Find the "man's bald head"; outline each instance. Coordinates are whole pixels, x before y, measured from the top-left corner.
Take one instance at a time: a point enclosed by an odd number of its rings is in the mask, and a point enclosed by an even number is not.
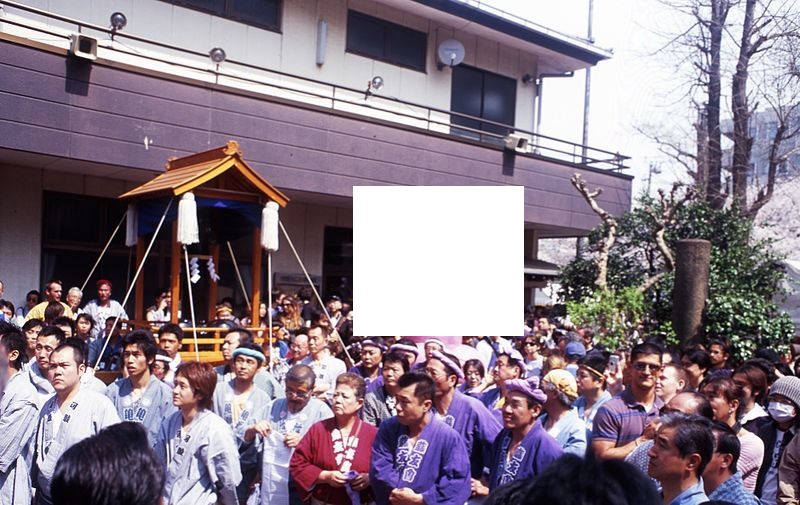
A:
[[[678,411],[687,414],[695,414],[709,419],[713,419],[713,411],[709,402],[706,397],[696,392],[682,392],[674,396],[666,406],[671,411]]]

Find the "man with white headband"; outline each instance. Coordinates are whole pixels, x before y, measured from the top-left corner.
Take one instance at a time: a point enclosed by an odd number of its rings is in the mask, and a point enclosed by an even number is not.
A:
[[[360,342],[361,346],[361,362],[357,365],[351,368],[349,372],[354,373],[364,378],[367,388],[373,382],[381,377],[381,365],[383,354],[386,350],[382,337],[368,337]]]
[[[484,467],[488,465],[492,443],[502,427],[498,421],[481,402],[456,390],[457,383],[465,378],[457,357],[434,349],[429,355],[424,370],[433,380],[436,388],[432,411],[436,417],[442,420],[459,434],[464,441],[470,458],[472,479],[479,479],[483,473]]]
[[[268,395],[254,384],[254,379],[262,364],[266,361],[266,357],[257,345],[248,343],[237,346],[232,352],[233,370],[233,378],[218,382],[213,395],[213,412],[225,420],[233,431],[239,449],[242,480],[237,487],[237,496],[240,502],[247,501],[250,486],[259,470],[258,450],[250,443],[245,442],[244,438],[247,428],[256,423],[258,413],[264,411],[271,400]]]
[[[415,343],[409,339],[405,338],[402,338],[389,348],[391,349],[389,350],[402,352],[409,365],[409,369],[413,369],[416,362],[419,356],[419,351]]]
[[[506,395],[505,386],[506,382],[511,380],[523,378],[526,373],[526,365],[524,359],[519,351],[515,350],[511,350],[498,356],[492,374],[494,382],[494,386],[488,389],[477,398],[494,414],[499,421],[502,417],[500,410],[504,404]]]

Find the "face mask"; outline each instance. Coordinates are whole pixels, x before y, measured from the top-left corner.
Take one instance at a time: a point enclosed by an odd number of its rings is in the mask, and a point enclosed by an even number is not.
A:
[[[777,402],[770,402],[768,406],[768,412],[773,419],[778,423],[782,423],[793,420],[796,415],[796,410],[794,406]]]

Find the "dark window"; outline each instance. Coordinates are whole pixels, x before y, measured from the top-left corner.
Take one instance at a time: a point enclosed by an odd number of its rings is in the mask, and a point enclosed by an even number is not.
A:
[[[323,266],[323,292],[326,297],[333,294],[340,296],[343,301],[350,301],[352,297],[353,275],[353,228],[326,227],[324,233]]]
[[[515,120],[516,92],[516,80],[467,66],[461,65],[452,68],[451,110],[458,113],[483,119],[509,126],[500,126],[479,120],[453,115],[451,120],[453,124],[467,127],[476,130],[493,133],[500,136],[505,136],[513,127]],[[479,140],[501,142],[497,136],[489,136],[466,130],[454,129],[454,133]]]
[[[347,51],[401,66],[425,72],[426,65],[427,34],[352,10],[348,12],[347,45]]]
[[[173,4],[199,10],[245,23],[273,30],[280,30],[280,14],[281,0],[163,0]]]

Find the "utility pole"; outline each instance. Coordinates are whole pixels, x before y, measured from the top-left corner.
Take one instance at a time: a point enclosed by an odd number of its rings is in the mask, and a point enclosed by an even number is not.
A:
[[[589,122],[590,94],[591,80],[591,67],[586,68],[585,82],[584,107],[582,137],[582,160],[584,164],[588,162],[587,161]],[[594,43],[592,25],[593,27],[593,6],[594,0],[589,0],[587,38],[590,43]]]

